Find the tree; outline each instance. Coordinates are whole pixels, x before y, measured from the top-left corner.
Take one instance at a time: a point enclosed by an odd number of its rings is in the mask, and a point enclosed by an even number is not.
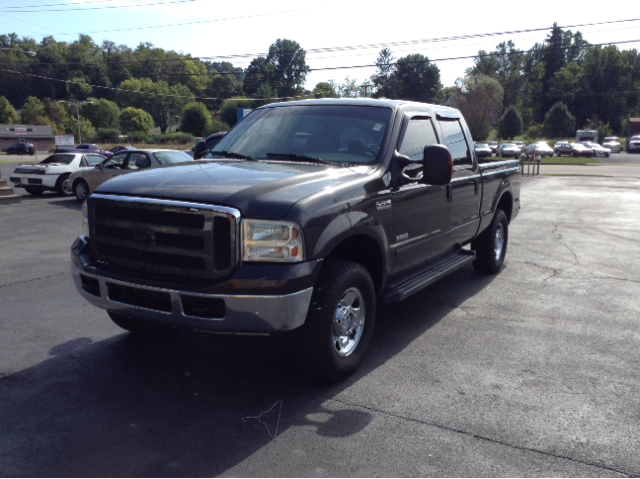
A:
[[[269,83],[271,80],[271,75],[273,71],[273,66],[268,63],[266,57],[259,56],[253,59],[245,71],[243,86],[244,94],[250,96],[254,96],[260,86],[265,83]]]
[[[43,102],[35,97],[31,96],[28,97],[20,111],[21,123],[29,125],[33,125],[36,124],[36,117],[45,117],[45,110]]]
[[[221,106],[224,100],[242,94],[242,87],[236,79],[234,75],[227,74],[223,75],[217,74],[212,77],[205,91],[205,95],[210,98],[217,98],[220,100],[207,100],[206,102],[208,107],[213,110],[218,110]]]
[[[88,98],[94,104],[86,103],[81,105],[80,110],[81,114],[92,122],[93,126],[99,129],[104,128],[116,129],[120,127],[119,123],[120,109],[116,103],[105,99]]]
[[[332,83],[328,82],[318,82],[315,87],[313,91],[317,98],[337,98],[338,95]]]
[[[436,101],[442,87],[440,80],[440,73],[439,69],[436,65],[429,62],[428,58],[420,54],[413,54],[399,59],[394,72],[392,81],[397,84],[397,94],[399,99],[421,102],[432,103]]]
[[[96,135],[96,130],[93,126],[90,121],[84,118],[80,117],[80,124],[81,130],[82,140],[86,142],[94,139]],[[75,135],[78,134],[78,124],[77,117],[72,115],[68,117],[62,122],[60,126],[60,130],[65,134]],[[80,142],[80,137],[76,139]]]
[[[256,103],[245,97],[238,97],[225,100],[220,110],[220,119],[229,126],[234,126],[237,122],[237,109],[240,108],[251,109],[255,108],[255,104]]]
[[[211,126],[211,117],[205,105],[201,103],[188,103],[183,110],[180,129],[184,132],[190,133],[196,136],[200,137],[204,136],[205,131],[209,130]]]
[[[307,65],[305,59],[306,53],[297,42],[285,39],[279,39],[269,47],[269,52],[266,58],[266,63],[274,69],[269,76],[273,86],[278,90],[279,95],[285,97],[298,95],[302,93],[307,73],[311,71]]]
[[[506,139],[512,139],[523,132],[523,123],[522,118],[516,107],[510,106],[500,119],[498,123],[498,137]]]
[[[143,110],[131,107],[129,107],[122,110],[120,114],[120,123],[123,133],[134,132],[143,132],[148,133],[154,126],[154,121],[150,114]]]
[[[558,102],[552,106],[550,110],[546,113],[544,121],[544,130],[546,135],[553,138],[572,136],[575,131],[575,118],[568,110],[566,105],[560,102]]]
[[[80,101],[84,101],[88,99],[93,93],[93,89],[90,85],[86,83],[85,79],[80,77],[74,77],[71,82],[67,84],[67,91],[71,97]]]
[[[8,125],[17,124],[20,122],[20,118],[14,107],[11,104],[4,96],[0,96],[0,124],[10,124]]]
[[[69,115],[65,107],[58,102],[53,100],[49,98],[45,98],[43,102],[46,117],[55,125],[60,125]]]
[[[258,89],[255,94],[255,98],[260,100],[254,102],[254,108],[271,103],[276,102],[277,93],[270,85],[266,84],[262,84]]]
[[[482,140],[486,139],[497,116],[502,109],[502,101],[504,92],[499,82],[493,78],[481,74],[479,75],[471,75],[456,81],[455,90],[454,94],[452,98],[455,105],[463,114],[469,127],[473,138],[478,140]]]
[[[396,93],[397,89],[397,85],[395,83],[393,73],[395,69],[395,58],[389,48],[384,48],[380,51],[376,61],[377,71],[371,78],[374,88],[373,98],[394,98],[398,96]]]

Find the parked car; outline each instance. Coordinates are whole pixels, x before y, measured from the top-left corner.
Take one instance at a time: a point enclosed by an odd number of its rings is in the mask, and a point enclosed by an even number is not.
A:
[[[628,143],[628,152],[631,153],[640,152],[640,136],[632,136]]]
[[[194,159],[200,159],[205,156],[207,151],[212,149],[226,134],[228,132],[219,132],[211,135],[204,139],[197,142],[192,149]]]
[[[121,151],[130,150],[134,150],[138,149],[134,146],[130,146],[116,146],[107,150],[115,154]]]
[[[102,155],[103,157],[108,158],[112,157],[115,154],[112,152],[107,150],[103,150],[99,145],[93,144],[81,144],[73,148],[59,148],[55,150],[55,153],[90,153]]]
[[[592,150],[593,152],[593,156],[600,157],[609,157],[611,153],[611,151],[609,148],[605,148],[602,146],[594,142],[581,142],[584,146]]]
[[[497,152],[498,144],[498,142],[496,141],[490,141],[489,140],[488,145],[491,149],[494,154]]]
[[[590,148],[588,148],[580,143],[572,143],[561,141],[563,142],[557,142],[554,146],[554,153],[558,156],[566,155],[576,157],[592,157],[594,153]]]
[[[612,153],[620,153],[621,149],[621,146],[619,137],[605,137],[602,146],[610,149]]]
[[[192,157],[181,151],[160,149],[152,149],[150,150],[126,150],[115,154],[112,158],[104,160],[91,169],[77,172],[68,178],[65,187],[73,193],[79,201],[83,201],[101,184],[114,177],[144,169],[193,161]]]
[[[476,143],[474,146],[475,151],[478,158],[488,157],[492,157],[493,153],[491,148],[490,148],[488,144]]]
[[[520,152],[522,153],[525,147],[526,146],[524,142],[520,141],[513,141],[512,143],[516,145],[516,146],[520,148]]]
[[[35,148],[33,144],[29,143],[17,143],[4,150],[9,155],[21,155],[28,154],[33,156],[35,153]]]
[[[517,158],[521,154],[521,150],[516,144],[512,143],[504,143],[499,145],[496,155],[503,157],[510,157]]]
[[[538,143],[533,143],[525,147],[524,152],[525,154],[530,155],[544,157],[552,157],[554,154],[554,150],[548,146],[546,142],[536,142]]]
[[[46,191],[55,191],[61,195],[70,195],[74,193],[70,190],[66,189],[64,184],[71,174],[77,172],[94,169],[96,165],[105,160],[103,156],[96,154],[68,153],[54,154],[37,164],[23,164],[18,166],[10,177],[10,181],[17,187],[23,187],[30,195],[40,195]]]

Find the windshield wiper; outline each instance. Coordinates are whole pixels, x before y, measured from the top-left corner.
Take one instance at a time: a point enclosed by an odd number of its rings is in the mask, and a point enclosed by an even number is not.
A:
[[[226,158],[240,159],[250,161],[257,161],[254,157],[238,153],[225,150],[221,151],[211,151],[210,153],[213,155],[220,155]]]
[[[333,166],[343,166],[342,163],[329,160],[324,160],[320,158],[310,157],[306,155],[297,154],[291,153],[265,153],[268,158],[286,159],[306,161],[316,163]]]

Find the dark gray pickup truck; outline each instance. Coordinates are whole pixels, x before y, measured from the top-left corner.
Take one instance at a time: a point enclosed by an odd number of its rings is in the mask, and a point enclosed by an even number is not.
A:
[[[521,178],[517,161],[501,161],[479,164],[467,125],[457,110],[441,106],[390,100],[316,100],[268,105],[255,110],[229,132],[202,161],[182,166],[164,167],[119,177],[101,185],[83,206],[85,231],[71,246],[71,266],[76,289],[88,302],[106,310],[117,325],[138,334],[152,334],[172,329],[215,332],[288,334],[301,367],[316,375],[338,380],[357,369],[373,335],[377,302],[399,302],[447,274],[470,263],[481,273],[498,273],[506,257],[509,224],[519,212]]]

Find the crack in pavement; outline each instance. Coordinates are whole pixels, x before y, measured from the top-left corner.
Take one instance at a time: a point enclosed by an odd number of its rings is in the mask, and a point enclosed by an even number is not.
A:
[[[558,226],[555,222],[553,226],[552,234],[556,237],[557,242],[564,247],[573,255],[575,262],[573,265],[576,266],[579,264],[579,259],[576,253],[567,244],[562,242],[562,234],[561,234],[557,232]]]
[[[514,445],[484,436],[438,424],[397,414],[392,413],[371,407],[356,404],[352,404],[342,400],[330,397],[322,396],[326,399],[332,401],[351,407],[355,407],[364,409],[384,415],[389,417],[402,419],[407,421],[429,426],[481,440],[518,450],[527,451],[536,453],[560,459],[564,459],[573,462],[617,473],[629,477],[638,477],[638,474],[625,472],[611,467],[580,460],[567,456],[560,455],[537,449]]]
[[[66,272],[61,272],[63,273],[58,273],[46,276],[31,279],[17,282],[13,283],[4,284],[0,285],[0,288],[18,285],[37,281],[51,278],[69,274]]]

